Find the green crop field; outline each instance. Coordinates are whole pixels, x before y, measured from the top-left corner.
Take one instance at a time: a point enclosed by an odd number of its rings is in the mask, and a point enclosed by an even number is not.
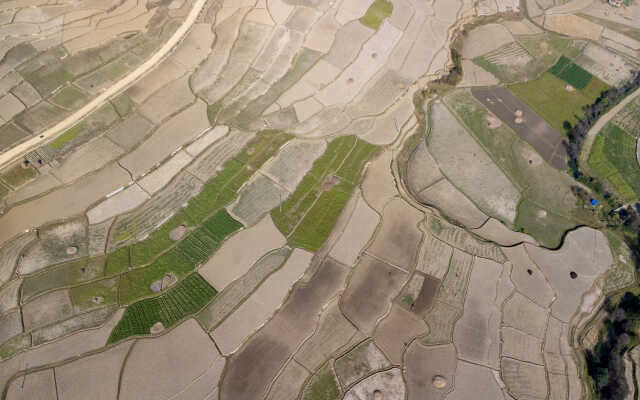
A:
[[[566,133],[563,125],[566,120],[573,125],[578,122],[578,118],[583,116],[584,112],[583,108],[588,105],[594,103],[601,93],[610,88],[605,83],[594,77],[589,82],[584,89],[568,90],[566,82],[547,71],[538,79],[529,82],[512,85],[508,88],[560,133]]]
[[[26,277],[23,282],[22,287],[22,300],[24,301],[46,291],[54,289],[84,282],[100,277],[104,275],[105,260],[103,256],[98,258],[86,259],[78,260],[47,269],[40,273]]]
[[[110,276],[121,273],[127,269],[130,265],[130,247],[122,247],[114,252],[107,255],[107,262],[105,270],[105,275]]]
[[[370,28],[378,30],[384,19],[390,16],[393,10],[393,5],[390,1],[386,0],[375,0],[370,6],[364,16],[360,18],[360,22],[364,25]]]
[[[65,87],[54,95],[51,99],[53,103],[62,107],[70,109],[77,108],[84,104],[88,101],[88,96],[84,93],[78,89],[71,85]]]
[[[74,287],[69,290],[71,301],[75,310],[81,312],[111,304],[117,304],[118,280],[120,278],[109,278]],[[103,300],[98,303],[93,301],[95,297]]]
[[[636,98],[636,99],[628,104],[613,118],[614,123],[632,135],[637,138],[640,137],[640,98]]]
[[[145,240],[130,246],[131,250],[131,266],[137,266],[149,263],[162,252],[171,247],[175,243],[170,239],[169,235],[172,230],[182,225],[191,226],[195,224],[185,212],[179,212],[170,219],[154,232]]]
[[[188,260],[195,265],[200,264],[208,259],[211,254],[219,247],[219,242],[214,239],[207,229],[203,228],[198,228],[192,232],[183,240],[177,245],[176,250],[182,257]],[[220,212],[225,212],[225,209]]]
[[[636,139],[631,135],[616,125],[610,123],[600,132],[594,143],[589,156],[589,166],[600,176],[610,182],[621,197],[626,201],[636,200],[640,195],[640,168],[636,156]]]
[[[291,196],[278,207],[272,211],[272,217],[276,225],[289,239],[290,244],[314,251],[320,248],[329,235],[356,185],[360,182],[364,165],[378,150],[377,146],[372,145],[353,136],[345,136],[333,140],[328,146],[324,154],[315,161],[311,169]]]
[[[149,334],[152,326],[160,321],[167,330],[185,318],[198,312],[215,297],[217,293],[199,274],[193,273],[161,296],[142,300],[131,305],[127,308],[122,318],[112,332],[107,343],[114,343],[132,336]]]
[[[574,63],[563,55],[554,66],[549,69],[549,72],[572,86],[577,89],[581,90],[585,88],[592,78],[592,75],[581,67]]]
[[[329,364],[326,364],[318,370],[308,381],[302,395],[302,400],[338,400],[340,397],[340,389],[336,378]]]

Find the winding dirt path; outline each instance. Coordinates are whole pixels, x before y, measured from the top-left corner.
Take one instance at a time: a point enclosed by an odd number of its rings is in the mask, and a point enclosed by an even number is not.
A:
[[[582,148],[579,161],[581,166],[587,165],[588,158],[593,144],[597,135],[611,119],[627,105],[640,95],[640,89],[636,89],[633,93],[629,95],[604,115],[598,119],[598,120],[587,133],[587,135]]]
[[[100,94],[87,104],[57,124],[41,133],[37,136],[10,149],[0,155],[0,168],[21,156],[25,153],[34,148],[54,139],[89,114],[97,109],[111,97],[121,92],[160,63],[164,58],[187,34],[199,15],[207,0],[196,0],[191,10],[180,27],[176,31],[173,35],[152,57],[142,64],[132,72]]]

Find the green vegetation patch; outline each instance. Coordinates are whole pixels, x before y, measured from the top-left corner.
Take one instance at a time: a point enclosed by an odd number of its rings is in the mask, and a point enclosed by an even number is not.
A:
[[[118,278],[110,278],[88,283],[83,285],[72,287],[69,291],[72,304],[75,312],[82,312],[96,308],[102,307],[105,305],[117,304],[118,282]]]
[[[566,132],[565,121],[573,126],[584,113],[583,108],[593,103],[603,91],[609,89],[608,85],[594,77],[589,82],[583,89],[577,89],[567,88],[567,83],[547,71],[538,79],[529,82],[512,85],[508,88],[559,132]]]
[[[85,93],[71,85],[65,87],[57,93],[51,98],[51,102],[62,107],[69,109],[79,108],[80,106],[84,104],[88,101],[88,97]]]
[[[368,9],[364,16],[360,18],[360,22],[364,25],[375,30],[379,29],[384,19],[385,19],[391,15],[393,9],[393,5],[390,1],[384,0],[375,0]]]
[[[131,252],[131,258],[130,262],[132,266],[137,266],[149,263],[158,255],[176,243],[170,239],[169,235],[172,230],[182,225],[187,227],[195,225],[185,212],[179,212],[165,223],[161,227],[155,231],[145,240],[130,246]]]
[[[22,300],[25,301],[39,294],[49,290],[65,287],[95,279],[104,275],[105,261],[104,256],[99,258],[85,259],[78,260],[51,268],[46,269],[44,272],[26,277],[22,285]]]
[[[637,138],[640,137],[640,98],[636,98],[635,100],[629,103],[619,112],[615,116],[613,120],[614,123],[632,135]]]
[[[640,196],[640,170],[637,159],[636,152],[636,139],[631,135],[616,125],[610,123],[600,132],[593,145],[588,160],[589,165],[600,177],[604,178],[612,184],[618,194],[626,201],[630,201]]]
[[[217,293],[198,273],[193,273],[177,285],[158,297],[140,301],[129,306],[126,310],[122,318],[112,332],[107,343],[114,343],[132,336],[149,334],[152,326],[160,321],[166,330],[185,318],[198,312],[212,300]]]
[[[315,161],[311,169],[305,176],[292,195],[278,207],[272,210],[272,217],[275,224],[284,235],[288,237],[290,244],[315,251],[321,247],[331,232],[339,216],[351,195],[354,188],[360,182],[364,165],[378,151],[378,147],[353,136],[345,136],[333,140],[328,146],[324,154]]]
[[[549,72],[567,83],[577,89],[584,89],[593,77],[590,73],[579,66],[563,55],[554,66],[549,69]]]
[[[36,176],[36,169],[30,166],[28,167],[23,167],[22,164],[17,164],[5,171],[0,175],[3,181],[12,187],[16,188],[22,185]]]
[[[85,121],[83,121],[71,128],[66,131],[51,142],[49,144],[50,147],[55,150],[59,150],[76,138],[82,133],[86,130],[87,126]]]
[[[473,62],[494,75],[504,83],[516,83],[536,79],[544,72],[554,65],[563,54],[570,58],[580,56],[584,47],[584,41],[578,41],[548,32],[541,34],[514,37],[516,40],[484,55],[474,58]]]
[[[335,400],[340,399],[340,389],[336,378],[329,364],[327,363],[314,375],[309,380],[302,394],[302,400]]]
[[[132,100],[125,94],[121,94],[110,101],[118,114],[123,117],[129,114],[133,108],[134,105]]]
[[[119,249],[112,253],[108,254],[107,259],[105,271],[105,275],[108,276],[119,274],[124,271],[127,270],[130,265],[130,247],[128,246]]]

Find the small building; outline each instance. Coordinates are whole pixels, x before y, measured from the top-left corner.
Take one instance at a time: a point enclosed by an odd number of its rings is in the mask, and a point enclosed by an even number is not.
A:
[[[621,7],[623,5],[623,1],[625,0],[608,0],[608,2],[611,6],[616,7]]]

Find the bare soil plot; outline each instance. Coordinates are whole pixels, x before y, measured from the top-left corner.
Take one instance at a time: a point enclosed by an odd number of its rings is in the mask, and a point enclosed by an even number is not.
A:
[[[96,400],[109,400],[117,397],[118,383],[121,368],[133,342],[126,342],[104,352],[81,359],[55,368],[56,382],[60,399],[65,400],[78,400],[85,399],[87,395]]]
[[[313,371],[320,367],[326,360],[355,341],[357,341],[361,336],[356,327],[348,320],[343,315],[338,305],[338,301],[333,301],[328,307],[321,318],[316,332],[301,347],[294,357],[295,360],[309,370]]]
[[[90,224],[100,223],[121,214],[125,213],[134,209],[150,199],[149,194],[142,189],[138,184],[134,184],[106,199],[94,207],[87,211],[87,216]]]
[[[221,387],[221,399],[258,398],[265,395],[269,385],[288,359],[304,340],[312,334],[317,324],[318,316],[326,303],[342,289],[348,270],[328,258],[319,267],[313,277],[306,283],[296,287],[283,307],[266,326],[232,357]]]
[[[8,388],[7,397],[8,400],[53,400],[57,399],[56,390],[56,384],[53,369],[47,369],[42,371],[29,374],[23,377],[19,377],[10,384]]]
[[[374,336],[375,342],[387,356],[393,364],[397,365],[401,364],[404,351],[407,345],[417,336],[427,333],[429,328],[424,321],[397,305],[392,305],[390,313],[380,322],[375,331]]]
[[[557,251],[552,251],[528,245],[525,245],[527,252],[532,259],[542,270],[556,290],[557,298],[551,306],[553,315],[566,323],[577,310],[582,300],[582,295],[590,289],[594,281],[610,267],[613,261],[607,239],[602,232],[589,228],[580,228],[567,234],[564,245]]]
[[[22,186],[16,190],[8,193],[4,199],[9,204],[14,204],[31,198],[55,188],[61,184],[61,182],[51,174],[42,174],[36,176],[33,180]]]
[[[367,252],[407,270],[413,269],[415,263],[416,255],[422,235],[417,226],[419,222],[423,217],[423,213],[417,210],[409,205],[401,199],[391,201],[385,208],[382,217],[382,225],[372,244],[368,249]]]
[[[163,188],[179,172],[192,161],[192,157],[183,151],[179,151],[170,159],[163,164],[158,168],[150,173],[136,183],[144,190],[144,191],[151,195]]]
[[[443,178],[443,176],[439,169],[438,165],[433,157],[427,148],[425,141],[420,141],[420,142],[408,160],[407,171],[407,182],[410,189],[416,195],[428,188]]]
[[[18,306],[19,294],[20,287],[22,283],[22,279],[16,279],[6,284],[0,290],[0,315]]]
[[[52,292],[39,297],[23,306],[22,309],[24,314],[23,318],[25,330],[26,331],[68,318],[72,315],[72,306],[68,290],[61,290]]]
[[[189,76],[186,75],[168,84],[160,89],[148,98],[139,108],[140,112],[154,122],[158,123],[182,109],[193,102],[195,98],[189,86]]]
[[[0,317],[0,344],[4,344],[6,342],[10,339],[23,332],[20,309],[15,311],[11,312]]]
[[[475,261],[473,270],[470,275],[470,279],[462,317],[456,324],[453,339],[460,359],[487,366],[494,369],[498,367],[499,343],[498,333],[501,316],[500,308],[501,304],[496,304],[490,300],[497,290],[496,286],[502,271],[502,265],[492,261],[478,258]]]
[[[4,121],[8,121],[12,119],[16,115],[26,108],[21,101],[17,99],[14,95],[10,93],[0,98],[0,116]]]
[[[12,89],[12,93],[23,103],[28,107],[31,107],[41,100],[41,98],[37,91],[33,87],[33,86],[26,81],[24,81],[20,84]]]
[[[396,368],[377,373],[359,382],[350,389],[344,396],[344,400],[360,400],[369,398],[373,393],[374,399],[376,395],[383,398],[401,399],[405,397],[406,388],[402,377],[402,373],[399,368]]]
[[[285,367],[281,373],[274,382],[266,399],[269,400],[296,400],[301,390],[301,388],[308,377],[310,373],[303,367],[294,361],[290,361]]]
[[[377,211],[381,213],[391,198],[397,194],[394,178],[391,173],[392,152],[388,151],[384,151],[371,163],[367,169],[366,175],[362,185],[363,198]]]
[[[397,295],[407,278],[407,274],[401,270],[369,256],[363,256],[357,265],[349,284],[342,297],[341,308],[347,317],[357,325],[363,332],[372,332],[378,319],[387,311],[391,299]]]
[[[324,153],[327,147],[325,141],[306,141],[294,139],[283,146],[273,160],[269,162],[263,167],[263,171],[281,185],[285,187],[289,192],[293,192],[300,183],[308,170],[311,169],[313,163],[318,157]]]
[[[266,176],[259,173],[254,175],[253,179],[240,190],[236,202],[229,206],[229,211],[247,226],[253,225],[267,213],[276,207],[290,196],[290,192],[285,189]]]
[[[29,132],[24,130],[16,125],[12,123],[8,123],[3,125],[0,129],[0,149],[4,150],[10,148],[14,144],[27,139],[30,135]]]
[[[294,283],[301,278],[311,261],[312,254],[303,250],[295,249],[285,264],[262,283],[245,302],[240,305],[233,313],[211,332],[211,335],[221,350],[223,354],[230,354],[239,348],[246,338],[262,326],[282,304]]]
[[[473,233],[502,246],[512,246],[524,242],[535,243],[535,239],[528,235],[520,232],[515,232],[509,229],[496,219],[490,218],[479,228],[472,230]]]
[[[542,355],[542,340],[512,328],[504,327],[501,331],[502,345],[501,352],[502,356],[508,357],[535,364],[543,365],[544,361]],[[562,369],[564,372],[564,365],[562,362]]]
[[[248,297],[263,280],[284,263],[291,252],[287,246],[268,253],[260,258],[249,270],[247,273],[227,286],[222,292],[218,293],[214,299],[205,309],[201,311],[197,318],[202,325],[208,330],[212,329],[225,319],[244,299]]]
[[[139,340],[133,348],[127,359],[122,371],[119,394],[121,399],[160,398],[168,398],[177,394],[186,388],[198,377],[209,369],[213,364],[224,365],[224,360],[218,352],[214,344],[208,336],[193,319],[189,319],[165,335],[156,338]],[[148,385],[150,381],[156,382],[152,385]]]
[[[544,338],[548,313],[547,309],[542,308],[520,294],[516,292],[503,306],[503,326],[512,327],[540,339]]]
[[[404,373],[407,384],[408,399],[410,400],[427,398],[432,399],[444,399],[447,393],[450,392],[453,386],[453,380],[456,367],[456,356],[455,347],[451,344],[436,346],[426,346],[415,340],[409,347],[405,355],[405,366]],[[436,387],[433,380],[437,377],[444,378],[445,387]]]
[[[177,148],[194,139],[206,129],[209,128],[209,122],[206,115],[206,105],[203,101],[198,101],[163,124],[158,129],[154,134],[143,142],[138,148],[121,159],[121,164],[130,171],[133,176],[136,177],[144,173],[171,154]]]
[[[448,270],[449,264],[453,250],[451,246],[427,233],[424,235],[424,239],[421,245],[416,268],[420,271],[425,273],[438,279],[442,279]]]
[[[428,215],[423,225],[424,229],[440,240],[448,244],[465,252],[479,257],[491,259],[502,264],[506,259],[500,248],[490,243],[477,239],[465,230],[449,223],[443,219],[432,215]]]
[[[44,228],[38,234],[39,240],[31,246],[23,253],[23,257],[20,262],[19,273],[23,275],[38,271],[50,265],[82,257],[88,255],[88,245],[86,225],[82,219],[76,219],[68,222],[55,225]],[[74,252],[67,252],[71,248],[75,248]]]
[[[432,128],[428,143],[429,149],[446,177],[486,213],[499,219],[513,224],[515,220],[517,204],[521,196],[513,184],[495,164],[480,145],[469,137],[469,134],[443,104],[437,103],[432,106]]]
[[[377,370],[385,369],[391,365],[389,361],[373,341],[366,341],[355,348],[348,353],[335,360],[334,369],[343,387],[347,387]]]
[[[286,240],[275,226],[270,216],[266,215],[256,226],[243,230],[226,241],[208,262],[201,267],[199,271],[217,290],[221,291],[234,281],[242,276],[268,251],[281,247],[286,244]]]
[[[487,53],[515,40],[509,31],[505,26],[498,24],[485,24],[487,25],[482,25],[472,30],[465,39],[462,51],[462,56],[467,59],[470,59]]]
[[[501,374],[505,384],[507,385],[508,391],[518,398],[527,397],[534,399],[544,399],[548,391],[544,367],[531,364],[508,358],[503,358],[501,364]]]
[[[116,158],[123,153],[123,150],[111,141],[103,137],[100,137],[83,146],[82,146],[65,158],[63,163],[58,167],[52,170],[52,174],[62,182],[67,183],[93,171],[102,167]]]
[[[41,346],[31,349],[2,363],[2,368],[0,368],[0,383],[2,387],[11,376],[28,365],[32,367],[37,367],[66,360],[72,357],[76,357],[104,346],[111,331],[121,317],[124,310],[119,310],[106,324],[99,328],[73,334],[66,338]]]
[[[20,232],[35,226],[40,226],[51,220],[51,215],[55,215],[59,219],[67,218],[82,213],[91,204],[103,196],[117,189],[130,181],[130,176],[121,168],[114,164],[110,164],[94,174],[81,178],[70,186],[64,187],[28,203],[14,207],[0,219],[0,243]]]
[[[480,399],[500,399],[504,397],[495,375],[496,372],[488,368],[462,361],[457,362],[455,374],[455,387],[451,393],[447,396],[447,399],[460,400],[464,400],[473,398]]]
[[[47,127],[51,126],[60,121],[66,116],[67,112],[61,108],[46,102],[41,102],[27,111],[21,114],[16,117],[16,122],[19,126],[23,127],[32,133],[37,133],[43,130]]]
[[[545,275],[529,257],[524,245],[512,247],[504,247],[503,251],[513,265],[511,275],[511,279],[515,285],[518,291],[542,307],[548,307],[555,298],[555,293]]]
[[[478,89],[472,90],[473,96],[481,102],[514,130],[525,140],[534,147],[543,158],[552,165],[561,170],[566,167],[566,151],[562,143],[565,138],[538,115],[531,108],[505,88],[496,88],[492,89]],[[519,117],[515,114],[518,110],[522,113]]]
[[[12,278],[19,261],[20,257],[23,253],[23,249],[30,243],[36,239],[36,232],[28,232],[13,238],[7,241],[0,241],[2,243],[2,247],[0,247],[0,286],[3,285]]]
[[[472,201],[456,188],[445,178],[444,178],[416,195],[417,199],[422,203],[430,206],[434,206],[451,218],[458,221],[468,227],[473,228],[482,226],[489,217],[482,212]]]
[[[199,155],[215,142],[224,137],[229,131],[229,127],[222,125],[218,125],[203,135],[201,136],[188,146],[184,150],[193,157],[197,157]]]
[[[588,39],[597,42],[600,38],[604,29],[603,27],[584,18],[574,15],[569,14],[567,15],[549,15],[545,17],[544,23],[544,27],[549,30],[572,37]]]
[[[355,208],[344,230],[338,240],[329,253],[332,257],[346,265],[350,266],[354,264],[364,246],[368,243],[376,228],[380,220],[379,215],[372,209],[367,204],[360,195],[358,197]]]
[[[105,322],[116,310],[117,306],[111,304],[105,307],[69,318],[61,322],[46,326],[32,331],[32,345],[36,346],[50,341],[82,329],[93,328]]]
[[[610,50],[593,43],[589,43],[585,48],[583,54],[575,60],[577,64],[592,74],[608,84],[612,86],[618,86],[626,80],[631,78],[631,71],[638,69],[638,63],[620,55]]]
[[[211,48],[215,38],[211,24],[197,23],[192,26],[190,32],[183,40],[172,55],[171,60],[181,65],[188,70],[192,70],[198,66],[211,52]]]

